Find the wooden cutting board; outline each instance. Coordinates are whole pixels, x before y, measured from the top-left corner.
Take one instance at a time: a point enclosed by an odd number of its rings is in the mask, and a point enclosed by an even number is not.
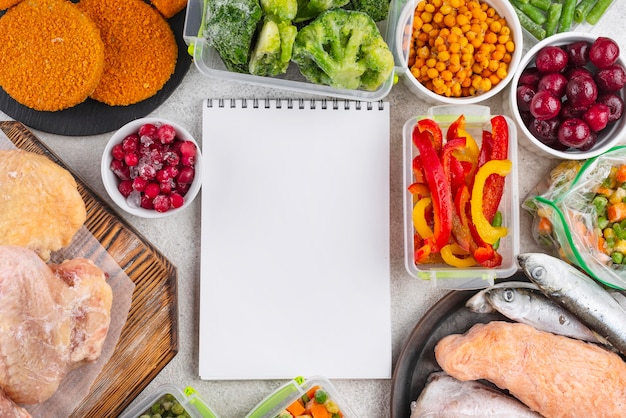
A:
[[[73,413],[71,417],[114,417],[119,415],[178,352],[177,268],[98,196],[50,150],[20,122],[0,122],[0,128],[18,148],[45,155],[72,173],[78,184],[78,189],[86,204],[87,212],[86,227],[135,284],[129,316],[120,336],[118,344],[111,358],[93,384],[88,395]],[[89,251],[102,251],[99,247]]]

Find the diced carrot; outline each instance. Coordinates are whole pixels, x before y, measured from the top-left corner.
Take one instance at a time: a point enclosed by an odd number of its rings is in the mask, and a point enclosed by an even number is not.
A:
[[[616,175],[616,179],[619,183],[623,183],[626,182],[626,165],[620,165],[617,171]]]
[[[306,394],[308,398],[309,399],[313,399],[315,395],[315,393],[320,387],[321,386],[317,385],[315,386],[314,386],[307,391]]]
[[[301,415],[305,412],[305,408],[301,400],[299,399],[298,399],[285,409],[293,415],[291,416],[297,417]]]
[[[597,239],[597,248],[600,252],[604,252],[606,251],[604,247],[605,241],[604,237],[600,235]]]
[[[537,228],[538,228],[538,233],[542,235],[550,235],[552,232],[552,225],[549,219],[545,217],[540,217]]]
[[[330,418],[330,414],[328,412],[326,408],[323,404],[315,403],[310,407],[312,417],[315,418]]]
[[[613,189],[601,186],[598,186],[595,191],[595,193],[603,195],[607,197],[611,196],[611,195],[614,191]]]
[[[626,203],[620,202],[609,206],[608,205],[607,212],[609,222],[619,222],[626,218]]]

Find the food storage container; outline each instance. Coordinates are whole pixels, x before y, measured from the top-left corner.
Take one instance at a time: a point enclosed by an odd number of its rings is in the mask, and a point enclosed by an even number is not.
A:
[[[311,416],[311,408],[324,408],[330,417],[356,418],[357,416],[341,397],[329,380],[323,377],[317,376],[306,379],[299,376],[285,384],[261,401],[251,412],[247,414],[245,418],[293,418],[305,414],[309,411],[307,416]]]
[[[514,274],[518,269],[515,257],[519,252],[520,233],[519,228],[519,202],[516,128],[513,121],[504,115],[508,129],[508,160],[512,162],[511,169],[506,178],[503,193],[498,208],[502,216],[502,225],[508,229],[506,236],[500,239],[497,251],[503,257],[500,266],[489,268],[480,266],[462,267],[455,267],[445,263],[415,263],[415,247],[414,236],[416,229],[413,221],[414,199],[413,194],[408,187],[416,181],[413,172],[413,160],[419,153],[412,139],[413,129],[421,119],[431,119],[439,125],[445,138],[447,130],[462,113],[466,120],[465,129],[474,139],[480,149],[482,142],[483,130],[490,131],[490,121],[492,117],[489,106],[471,105],[461,108],[449,105],[430,107],[426,115],[419,115],[408,120],[403,127],[404,167],[404,206],[405,262],[406,269],[411,276],[430,281],[433,287],[452,289],[474,289],[487,287],[493,284],[496,278],[506,278]]]
[[[123,413],[119,418],[138,418],[145,415],[149,416],[153,416],[152,414],[159,413],[164,418],[171,416],[175,417],[182,414],[175,414],[181,410],[177,409],[170,413],[171,409],[174,404],[180,404],[176,408],[182,407],[187,414],[193,418],[217,418],[217,416],[204,402],[193,387],[188,386],[183,390],[176,385],[168,384],[164,384],[148,397]]]
[[[185,26],[183,36],[189,47],[188,51],[194,57],[194,62],[200,73],[215,80],[226,80],[244,83],[252,85],[292,91],[302,93],[356,100],[371,101],[382,100],[390,91],[394,83],[394,73],[375,91],[340,89],[329,86],[311,83],[301,75],[295,63],[290,63],[287,73],[274,77],[267,77],[234,72],[227,70],[218,53],[203,36],[202,31],[204,20],[204,0],[189,0],[187,5]],[[391,21],[379,22],[378,26],[391,51],[393,51],[387,29]],[[396,6],[397,0],[391,0],[390,16]]]
[[[473,96],[457,97],[438,94],[424,86],[411,72],[409,66],[409,56],[410,42],[413,31],[415,9],[420,0],[397,0],[390,14],[390,21],[394,26],[394,32],[389,35],[394,38],[393,51],[396,62],[396,72],[411,92],[421,99],[433,105],[442,104],[453,104],[461,106],[484,101],[494,96],[504,89],[513,78],[523,53],[523,34],[519,20],[508,0],[486,0],[483,2],[494,8],[499,16],[505,18],[510,31],[510,36],[516,45],[511,57],[506,76],[489,90]]]
[[[534,45],[522,59],[519,67],[503,97],[503,107],[508,115],[514,119],[518,128],[519,143],[525,148],[543,157],[557,159],[584,160],[602,154],[622,140],[626,129],[626,114],[620,119],[611,123],[604,129],[598,133],[597,141],[594,146],[588,149],[556,149],[547,145],[535,137],[526,124],[517,102],[517,90],[522,73],[526,68],[535,66],[535,57],[540,50],[548,46],[563,46],[573,42],[582,41],[594,42],[599,36],[585,33],[573,32],[568,32],[551,36]],[[616,63],[626,68],[626,62],[621,54]],[[626,99],[626,88],[622,88],[617,94],[624,100]],[[588,64],[587,68],[592,68],[593,64]]]

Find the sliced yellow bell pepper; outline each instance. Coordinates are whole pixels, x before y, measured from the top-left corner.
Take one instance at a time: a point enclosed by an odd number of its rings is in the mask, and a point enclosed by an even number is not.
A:
[[[458,244],[454,243],[445,246],[441,249],[440,254],[444,262],[449,265],[462,268],[466,267],[470,267],[476,265],[475,259],[471,256],[461,247]],[[456,255],[462,255],[467,257],[459,257]]]
[[[425,212],[426,208],[430,205],[432,199],[426,197],[417,201],[413,208],[412,216],[414,227],[415,229],[422,239],[428,238],[433,236],[434,234],[432,230],[428,224],[425,217]]]
[[[483,195],[486,179],[493,174],[499,175],[504,177],[511,171],[512,165],[511,160],[492,160],[487,162],[479,168],[476,174],[472,190],[471,205],[471,212],[472,220],[481,239],[485,242],[492,245],[499,239],[505,237],[509,231],[506,227],[498,226],[493,226],[485,216],[483,209]]]

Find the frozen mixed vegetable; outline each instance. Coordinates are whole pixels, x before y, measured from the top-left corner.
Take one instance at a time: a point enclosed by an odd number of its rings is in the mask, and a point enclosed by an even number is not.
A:
[[[145,411],[139,418],[192,418],[189,414],[179,402],[173,394],[164,394],[154,403],[152,405],[149,410]]]
[[[313,418],[342,418],[343,414],[340,409],[337,403],[331,399],[327,391],[317,385],[310,389],[303,395],[297,399],[284,410],[279,413],[275,418],[296,418],[300,417]]]
[[[296,27],[289,21],[279,19],[272,15],[266,15],[264,21],[249,62],[249,73],[262,76],[275,76],[286,72],[291,58],[293,46],[297,31]]]

